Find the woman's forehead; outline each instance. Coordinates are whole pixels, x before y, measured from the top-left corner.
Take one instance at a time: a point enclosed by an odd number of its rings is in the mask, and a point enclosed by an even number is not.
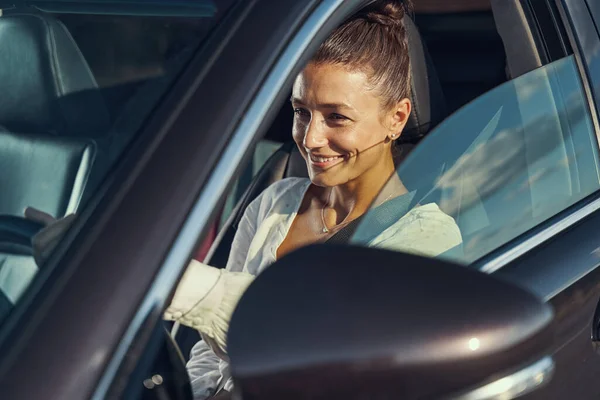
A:
[[[319,65],[309,64],[297,77],[294,83],[293,90],[292,99],[306,104],[310,103],[321,104],[346,104],[351,105],[360,104],[373,99],[373,94],[369,84],[367,75],[361,71],[354,71],[342,66],[326,64],[327,65]]]

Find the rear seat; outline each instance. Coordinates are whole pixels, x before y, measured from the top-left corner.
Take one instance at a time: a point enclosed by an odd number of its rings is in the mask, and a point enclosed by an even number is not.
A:
[[[32,206],[58,217],[75,212],[78,206],[92,168],[96,152],[95,143],[90,140],[42,135],[26,135],[0,131],[0,169],[3,173],[0,178],[0,214],[9,215],[22,215],[25,206]]]
[[[62,23],[50,17],[31,14],[13,14],[0,17],[0,41],[3,45],[0,50],[0,107],[0,124],[4,129],[0,130],[0,214],[21,215],[25,206],[34,206],[56,216],[75,211],[98,156],[95,140],[105,135],[109,131],[111,123],[107,108],[88,65],[70,34]]]
[[[90,180],[101,161],[97,141],[101,141],[110,129],[111,123],[106,105],[88,65],[70,34],[63,24],[50,17],[31,14],[12,14],[0,17],[0,94],[0,321],[4,318],[35,276],[38,268],[27,250],[28,236],[32,231],[29,222],[19,218],[26,206],[33,206],[58,217],[76,211],[86,190],[90,190]]]

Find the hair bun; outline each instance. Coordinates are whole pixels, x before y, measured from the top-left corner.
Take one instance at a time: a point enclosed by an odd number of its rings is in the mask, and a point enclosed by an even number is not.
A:
[[[381,24],[381,25],[395,27],[400,26],[405,15],[410,8],[410,0],[378,0],[365,8],[364,13],[365,19],[371,22]]]

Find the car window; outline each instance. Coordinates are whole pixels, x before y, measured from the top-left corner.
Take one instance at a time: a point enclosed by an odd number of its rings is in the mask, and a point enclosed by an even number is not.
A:
[[[371,244],[372,232],[388,231],[388,235],[395,234],[396,249],[411,251],[410,242],[421,240],[418,252],[443,257],[469,264],[529,231],[597,190],[600,186],[598,146],[589,108],[574,57],[570,56],[537,69],[504,84],[479,97],[451,116],[430,133],[397,168],[397,175],[408,190],[409,207],[374,207],[365,215],[352,237],[352,243]],[[432,223],[422,223],[422,231],[409,233],[418,237],[407,238],[405,246],[398,237],[403,232],[395,229],[408,219],[427,219],[429,215],[442,215],[425,212],[437,208],[453,219],[460,232],[463,243],[441,250],[441,254],[427,251],[428,246],[435,246],[442,239]]]
[[[141,129],[201,44],[206,40],[234,2],[230,0],[199,0],[178,5],[167,2],[77,2],[41,1],[0,3],[0,93],[0,168],[3,172],[0,178],[0,323],[19,300],[37,273],[57,239],[55,235],[36,236],[49,220],[81,212],[95,195],[96,191],[139,136]],[[37,212],[23,219],[23,209],[33,207]],[[69,228],[67,224],[58,230],[59,237]]]

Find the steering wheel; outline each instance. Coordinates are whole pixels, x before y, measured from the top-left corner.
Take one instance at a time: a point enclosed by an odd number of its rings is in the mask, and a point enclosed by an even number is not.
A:
[[[42,223],[30,220],[23,217],[10,215],[0,215],[0,253],[16,254],[23,255],[32,255],[32,237],[44,227]]]

